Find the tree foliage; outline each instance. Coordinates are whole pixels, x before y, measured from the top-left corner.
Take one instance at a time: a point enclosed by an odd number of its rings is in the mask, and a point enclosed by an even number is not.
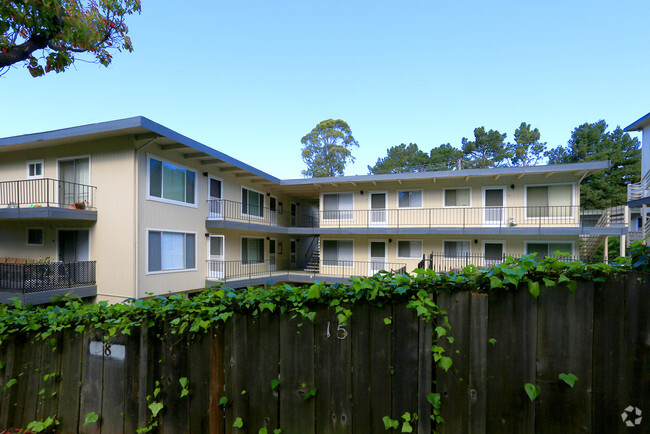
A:
[[[566,147],[560,146],[546,152],[550,164],[572,163],[611,160],[612,166],[605,171],[601,171],[584,179],[581,188],[581,205],[596,208],[604,208],[625,203],[627,199],[627,184],[639,181],[641,166],[641,154],[639,141],[623,131],[619,126],[613,132],[607,132],[608,124],[603,120],[596,122],[583,124],[574,129]]]
[[[462,150],[466,158],[467,162],[466,168],[476,168],[499,167],[507,165],[508,161],[512,156],[512,151],[505,145],[504,141],[507,135],[499,133],[497,130],[492,130],[486,131],[483,126],[474,129],[474,140],[472,141],[466,138],[462,138]]]
[[[429,163],[429,158],[427,154],[419,149],[417,144],[411,143],[408,146],[403,143],[397,146],[394,146],[387,150],[387,156],[383,158],[379,158],[374,166],[368,166],[369,174],[386,174],[393,173],[416,172],[426,171]]]
[[[140,0],[5,0],[0,3],[0,73],[5,73],[11,65],[24,62],[32,76],[36,77],[52,71],[63,72],[76,60],[75,55],[85,54],[83,60],[89,60],[107,66],[112,62],[111,49],[133,51],[125,17],[141,10]]]
[[[308,134],[301,139],[301,143],[303,144],[302,155],[303,160],[307,166],[307,169],[302,171],[303,176],[310,177],[318,177],[339,176],[344,174],[344,170],[347,163],[356,161],[351,152],[351,148],[359,146],[357,142],[352,135],[351,129],[347,123],[342,120],[338,120],[328,119],[321,122]]]
[[[520,126],[514,132],[515,143],[509,144],[511,155],[511,164],[514,166],[526,166],[539,164],[543,160],[546,148],[546,142],[540,142],[540,133],[538,129],[531,130],[531,125],[523,121]]]
[[[429,166],[429,170],[453,170],[458,168],[459,160],[462,160],[464,156],[463,151],[448,144],[443,144],[436,148],[431,149],[429,159],[430,161]]]

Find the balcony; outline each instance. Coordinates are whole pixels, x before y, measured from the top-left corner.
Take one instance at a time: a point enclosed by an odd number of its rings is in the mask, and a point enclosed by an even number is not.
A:
[[[224,281],[226,285],[236,288],[252,285],[261,285],[266,283],[289,282],[312,283],[316,281],[330,283],[345,283],[353,276],[367,277],[373,275],[382,270],[406,273],[406,263],[400,263],[369,261],[332,261],[322,260],[317,269],[300,268],[287,262],[281,261],[243,262],[239,260],[227,261],[207,260],[208,272],[207,280],[208,284],[213,284],[217,281]]]
[[[639,206],[650,203],[650,171],[648,171],[642,179],[637,183],[632,183],[627,185],[627,194],[628,206],[632,207]]]
[[[95,204],[96,187],[87,185],[47,178],[0,182],[0,218],[7,219],[33,219],[46,218],[97,221],[97,215]]]
[[[429,255],[423,255],[423,259],[418,264],[417,268],[431,269],[438,272],[449,272],[461,270],[469,265],[473,265],[479,268],[487,268],[504,263],[508,257],[520,259],[522,255],[513,255],[509,254],[495,255],[484,254],[456,253],[431,252]],[[599,262],[604,259],[601,257],[582,257],[580,258],[568,256],[558,256],[558,259],[563,262],[570,262],[578,260],[585,262]],[[538,260],[540,255],[537,255]]]
[[[24,304],[38,304],[50,302],[52,297],[63,295],[70,293],[80,297],[96,296],[96,261],[29,263],[17,263],[15,258],[0,258],[0,298],[0,302],[11,303],[11,298],[17,297]]]

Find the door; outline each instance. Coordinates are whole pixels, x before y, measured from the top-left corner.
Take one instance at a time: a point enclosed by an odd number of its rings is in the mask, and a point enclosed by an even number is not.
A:
[[[383,192],[381,193],[370,193],[370,217],[369,221],[370,225],[375,226],[383,226],[387,225],[387,212],[386,208],[387,202],[387,194]]]
[[[89,230],[58,230],[58,237],[59,241],[58,250],[58,260],[62,262],[70,262],[89,261]]]
[[[505,259],[504,254],[504,247],[503,243],[499,242],[486,242],[483,249],[484,251],[484,265],[490,266],[502,263]]]
[[[268,243],[269,249],[268,253],[269,259],[269,271],[275,271],[276,269],[276,239],[272,238],[270,238]]]
[[[208,278],[215,279],[224,279],[225,274],[224,241],[224,236],[210,236],[209,241],[209,247]]]
[[[502,225],[504,220],[504,202],[505,188],[486,188],[484,191],[484,225]]]
[[[269,223],[272,225],[277,225],[277,198],[272,196],[270,196],[269,201]]]
[[[290,225],[292,226],[296,226],[297,222],[297,204],[292,202],[290,205]]]
[[[370,275],[373,275],[382,270],[386,270],[386,242],[382,241],[370,241]]]
[[[290,265],[292,269],[295,269],[297,264],[296,265],[297,255],[297,242],[295,239],[291,239],[293,240],[290,240]]]
[[[76,204],[90,205],[91,200],[90,193],[90,172],[89,157],[59,161],[59,185],[58,190],[60,206],[73,206]]]
[[[215,178],[209,177],[209,200],[208,204],[209,212],[209,218],[218,219],[222,219],[223,217],[222,189],[222,184],[221,180]]]

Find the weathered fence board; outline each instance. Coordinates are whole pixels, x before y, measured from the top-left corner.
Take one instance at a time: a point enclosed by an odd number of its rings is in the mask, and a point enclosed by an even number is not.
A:
[[[383,416],[400,421],[405,412],[418,414],[417,432],[430,432],[432,407],[425,399],[433,388],[442,395],[442,413],[447,423],[434,427],[441,432],[628,432],[620,414],[629,406],[641,408],[645,419],[650,393],[650,293],[647,275],[630,273],[627,277],[596,284],[581,283],[573,296],[566,286],[542,289],[537,300],[526,291],[457,292],[437,294],[435,301],[448,312],[453,344],[444,337],[437,341],[455,361],[449,373],[432,366],[433,324],[422,321],[404,304],[377,306],[366,303],[351,307],[353,314],[346,324],[339,324],[335,308],[317,307],[314,321],[291,314],[265,312],[256,317],[238,313],[226,325],[188,340],[188,336],[143,326],[104,341],[103,333],[92,328],[80,334],[68,330],[45,341],[33,341],[29,335],[8,340],[0,348],[0,428],[25,427],[29,422],[56,416],[59,433],[131,433],[153,422],[148,404],[154,400],[164,404],[154,432],[239,432],[232,424],[240,416],[245,432],[257,432],[266,425],[267,431],[347,433],[384,432]],[[526,382],[540,385],[541,395],[532,403],[523,389]],[[571,373],[579,377],[573,390],[558,378],[560,373]],[[83,425],[89,411],[100,415],[98,422]],[[181,397],[183,376],[188,379],[189,395]],[[226,396],[232,405],[218,406],[220,397]],[[152,396],[158,382],[162,393]]]

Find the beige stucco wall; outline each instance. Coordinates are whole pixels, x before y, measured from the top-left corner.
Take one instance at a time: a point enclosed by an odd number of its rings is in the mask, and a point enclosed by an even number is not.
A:
[[[44,160],[44,177],[58,179],[58,159],[90,156],[90,184],[97,187],[95,202],[97,210],[97,223],[90,222],[65,220],[36,220],[3,223],[2,228],[8,227],[8,231],[0,230],[0,236],[5,237],[14,252],[35,259],[39,256],[49,256],[53,258],[57,257],[56,244],[57,229],[90,229],[90,259],[96,261],[98,298],[114,301],[133,296],[134,266],[135,258],[133,248],[134,223],[133,218],[133,145],[129,136],[74,144],[2,153],[0,160],[0,180],[26,180],[26,162],[33,160]],[[26,227],[41,227],[45,228],[44,247],[26,247]]]

